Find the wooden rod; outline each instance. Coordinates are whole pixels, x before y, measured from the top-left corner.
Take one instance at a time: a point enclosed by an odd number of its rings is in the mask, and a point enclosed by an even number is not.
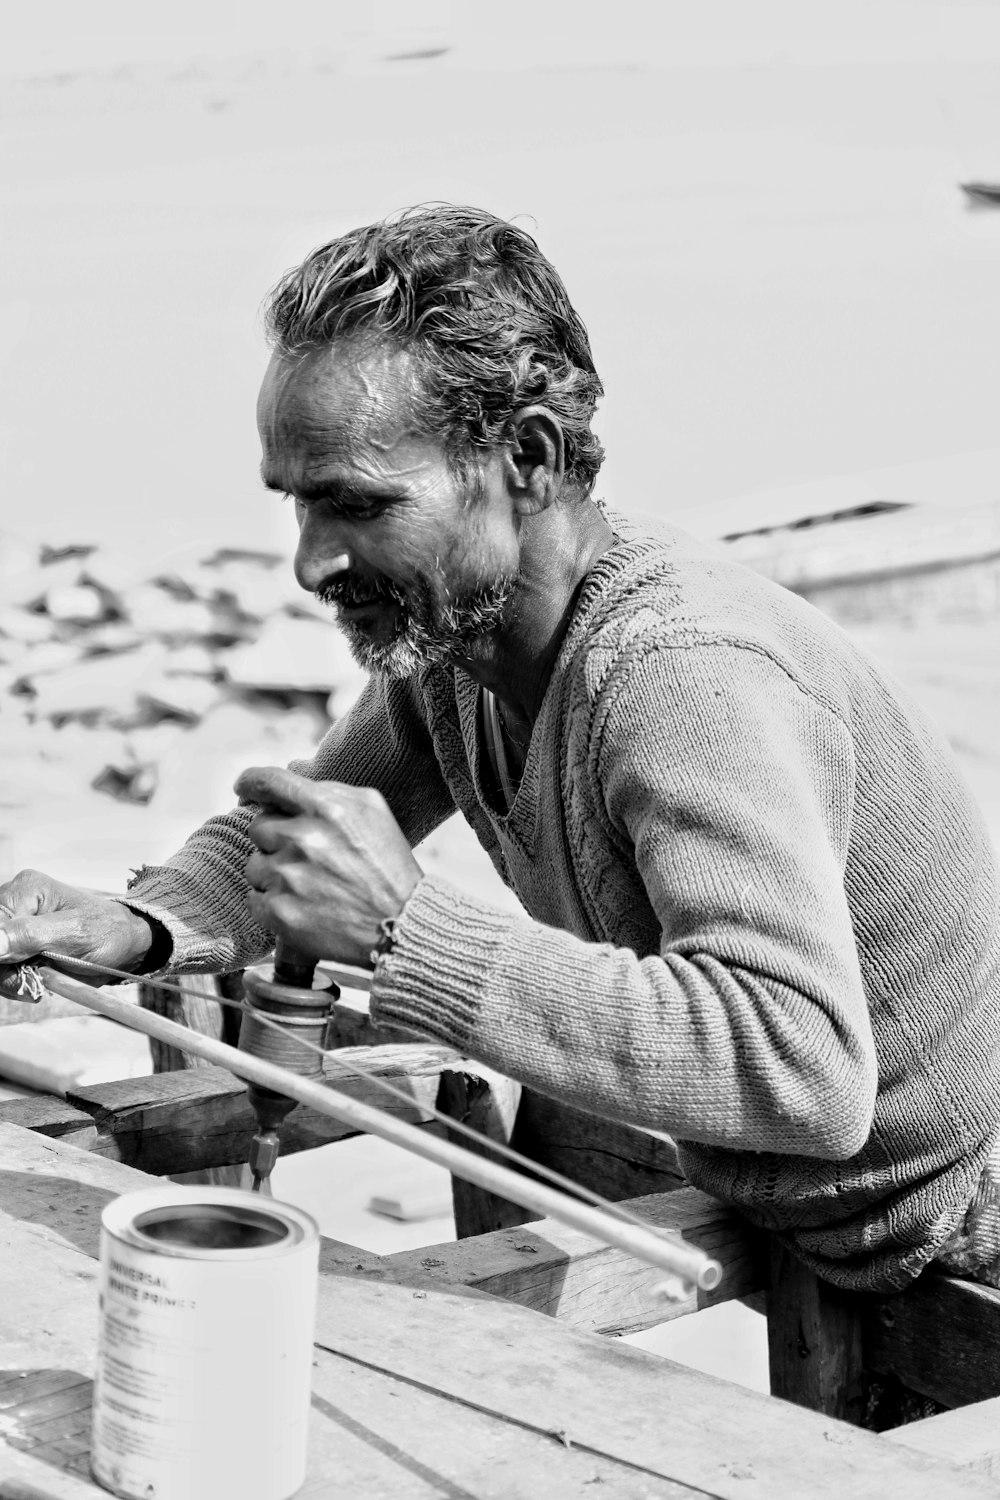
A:
[[[677,1281],[710,1290],[720,1284],[722,1266],[698,1248],[620,1220],[537,1181],[424,1132],[388,1114],[338,1092],[334,1083],[318,1083],[195,1031],[47,967],[40,970],[47,989],[100,1014],[223,1067],[242,1078],[297,1100],[360,1131],[381,1137],[447,1169],[451,1173],[545,1217],[551,1217],[666,1272],[665,1297],[678,1295]]]

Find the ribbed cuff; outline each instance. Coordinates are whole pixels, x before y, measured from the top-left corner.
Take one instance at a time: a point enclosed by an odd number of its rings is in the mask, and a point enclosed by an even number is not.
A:
[[[424,875],[394,923],[392,947],[378,959],[372,987],[372,1019],[376,1024],[404,1027],[429,1035],[460,1050],[469,1048],[487,988],[512,921],[512,916],[469,896],[439,877]]]
[[[127,888],[127,894],[118,898],[124,904],[161,924],[169,935],[173,946],[168,963],[171,971],[221,972],[242,966],[257,957],[237,950],[236,934],[247,936],[240,928],[258,932],[246,915],[235,909],[210,914],[205,896],[199,886],[182,872],[166,866],[140,868]],[[261,952],[269,950],[267,935],[261,934]]]

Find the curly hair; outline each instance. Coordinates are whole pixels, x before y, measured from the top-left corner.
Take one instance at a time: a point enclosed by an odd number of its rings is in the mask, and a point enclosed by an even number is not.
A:
[[[352,337],[385,342],[412,355],[421,377],[415,415],[442,440],[451,463],[461,471],[476,451],[491,448],[511,438],[514,412],[528,404],[543,403],[558,417],[564,431],[567,477],[589,495],[605,455],[590,426],[603,387],[595,369],[585,326],[572,305],[560,278],[528,232],[475,207],[428,204],[349,232],[315,249],[301,264],[285,274],[264,303],[265,329],[274,352],[288,358]]]

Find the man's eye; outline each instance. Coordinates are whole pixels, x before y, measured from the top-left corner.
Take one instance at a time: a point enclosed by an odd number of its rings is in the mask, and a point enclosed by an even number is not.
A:
[[[346,519],[352,519],[365,520],[374,519],[382,515],[387,507],[387,502],[377,499],[368,499],[349,504],[343,508],[343,514]]]
[[[323,509],[337,520],[352,521],[363,521],[378,518],[392,502],[381,497],[361,496],[329,496],[304,499],[287,492],[281,492],[280,497],[282,501],[291,501],[300,514],[308,510]]]
[[[354,495],[346,496],[330,497],[323,502],[324,507],[338,520],[353,521],[362,521],[374,519],[383,513],[389,502],[380,497]]]

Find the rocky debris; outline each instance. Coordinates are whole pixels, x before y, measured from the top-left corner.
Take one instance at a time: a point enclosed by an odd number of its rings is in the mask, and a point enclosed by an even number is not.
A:
[[[309,754],[333,716],[345,712],[366,682],[329,612],[297,587],[288,560],[272,553],[240,548],[194,549],[152,561],[84,543],[45,547],[0,533],[0,722],[5,750],[18,764],[6,766],[8,785],[25,779],[26,795],[48,778],[65,795],[68,781],[138,805],[177,796],[194,757],[201,768],[221,742],[248,763],[274,758],[296,738],[291,754]]]
[[[97,588],[87,582],[50,587],[44,597],[44,609],[50,619],[70,624],[87,625],[102,620],[105,612],[105,598]]]
[[[0,610],[0,650],[4,650],[5,658],[13,643],[31,644],[51,639],[52,624],[48,617],[40,613],[27,612],[12,606]]]

